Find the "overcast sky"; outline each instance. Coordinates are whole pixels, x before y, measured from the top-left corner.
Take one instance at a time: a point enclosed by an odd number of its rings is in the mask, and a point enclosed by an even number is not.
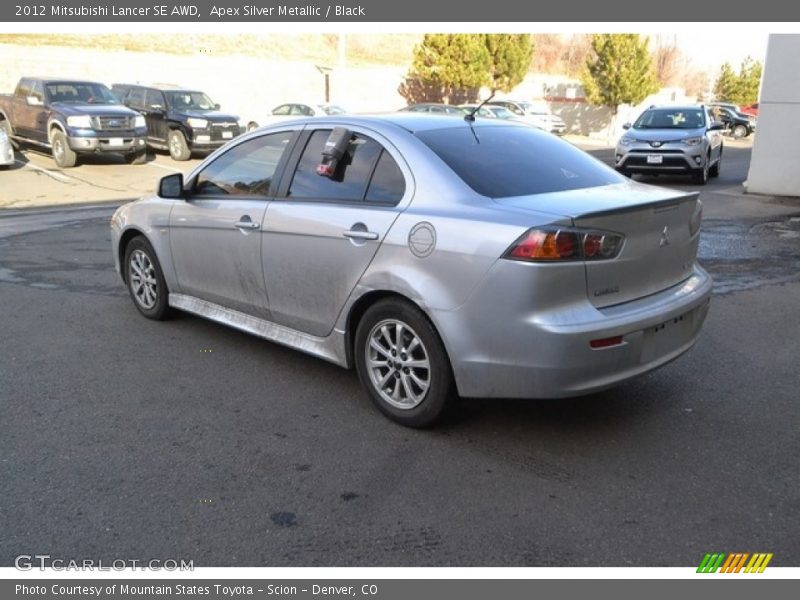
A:
[[[768,35],[764,33],[734,34],[726,33],[724,25],[709,25],[709,31],[705,34],[692,33],[688,34],[676,34],[676,40],[683,53],[691,60],[694,66],[709,70],[710,74],[716,76],[722,63],[729,62],[737,72],[741,62],[748,56],[763,63],[765,59]]]

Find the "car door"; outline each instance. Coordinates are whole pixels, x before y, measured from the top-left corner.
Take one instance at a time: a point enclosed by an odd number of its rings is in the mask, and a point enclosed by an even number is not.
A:
[[[262,318],[269,318],[269,308],[261,261],[262,232],[261,225],[284,160],[297,135],[295,131],[289,129],[280,132],[265,134],[237,144],[202,167],[187,185],[187,201],[175,205],[170,216],[170,244],[180,292],[242,312]]]
[[[144,111],[148,132],[148,142],[160,146],[165,146],[167,143],[168,129],[166,118],[167,106],[163,92],[156,89],[146,89],[144,100]]]
[[[290,165],[295,165],[290,175],[282,178],[280,194],[269,204],[264,223],[263,264],[272,317],[275,322],[317,336],[325,336],[330,333],[344,304],[373,258],[379,246],[399,213],[401,202],[411,194],[408,170],[398,153],[384,140],[371,132],[353,130],[348,150],[332,177],[317,175],[317,166],[321,163],[323,148],[331,133],[331,129],[310,129],[300,139]]]

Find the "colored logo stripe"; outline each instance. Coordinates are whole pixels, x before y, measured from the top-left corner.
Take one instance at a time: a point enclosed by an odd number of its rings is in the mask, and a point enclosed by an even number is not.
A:
[[[696,572],[701,573],[715,573],[719,570],[720,573],[763,573],[773,556],[773,553],[733,553],[729,554],[723,553],[707,553],[703,558]]]

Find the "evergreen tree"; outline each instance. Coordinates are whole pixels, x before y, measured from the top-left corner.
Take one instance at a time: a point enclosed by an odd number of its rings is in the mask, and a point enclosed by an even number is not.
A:
[[[615,115],[620,104],[637,104],[659,89],[648,49],[648,40],[636,34],[597,34],[592,36],[593,55],[588,59],[582,78],[582,82],[588,98],[592,103],[611,107]]]
[[[491,59],[491,68],[490,75],[492,92],[498,91],[509,92],[522,82],[530,66],[533,56],[533,37],[529,34],[486,34],[485,43]]]

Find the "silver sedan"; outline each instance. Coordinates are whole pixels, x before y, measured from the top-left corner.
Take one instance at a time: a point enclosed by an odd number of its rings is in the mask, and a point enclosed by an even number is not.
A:
[[[708,309],[712,280],[696,262],[701,216],[698,195],[634,183],[557,137],[514,122],[398,113],[384,116],[328,117],[285,122],[244,135],[207,158],[185,178],[178,173],[162,178],[157,195],[122,206],[111,219],[113,257],[137,309],[149,319],[165,319],[172,309],[184,310],[356,370],[369,396],[383,413],[401,424],[418,427],[434,424],[454,396],[494,398],[560,398],[598,391],[660,367],[686,352],[696,341]]]

